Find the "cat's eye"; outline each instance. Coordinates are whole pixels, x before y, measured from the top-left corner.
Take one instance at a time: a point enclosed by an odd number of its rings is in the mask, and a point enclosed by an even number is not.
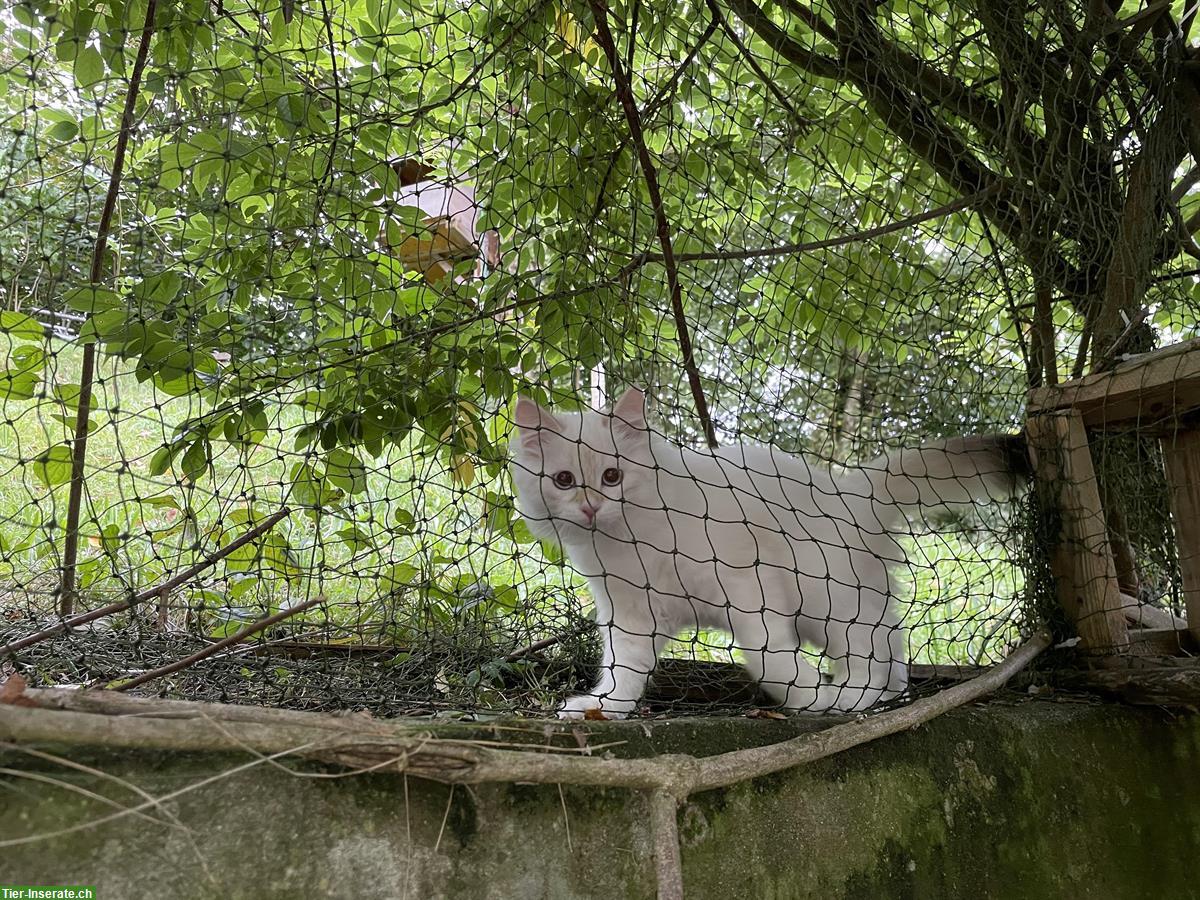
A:
[[[622,477],[622,472],[616,468],[608,468],[603,472],[602,479],[603,486],[614,486],[620,484]]]
[[[556,486],[561,489],[568,489],[574,486],[575,482],[575,478],[572,472],[564,470],[557,473],[553,476],[553,480]]]

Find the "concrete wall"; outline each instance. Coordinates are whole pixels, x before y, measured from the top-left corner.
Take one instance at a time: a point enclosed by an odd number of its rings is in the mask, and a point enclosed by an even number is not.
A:
[[[684,872],[688,898],[1115,898],[1200,898],[1200,720],[1108,705],[1025,703],[962,709],[916,731],[888,738],[813,766],[695,797],[681,813]],[[332,769],[261,764],[228,774],[250,759],[216,755],[112,754],[59,749],[53,751],[127,781],[129,787],[12,750],[0,751],[0,842],[57,832],[57,836],[0,848],[0,883],[98,884],[103,900],[202,898],[650,898],[655,894],[643,798],[625,791],[507,785],[451,788],[396,776],[337,777]],[[629,754],[683,750],[703,754],[777,740],[813,727],[812,721],[726,720],[588,724],[590,742],[627,741],[613,752]],[[158,796],[182,791],[151,814],[157,822],[130,817],[79,830],[75,827],[115,812],[103,802],[11,771],[57,779],[127,806],[140,801],[130,785]]]

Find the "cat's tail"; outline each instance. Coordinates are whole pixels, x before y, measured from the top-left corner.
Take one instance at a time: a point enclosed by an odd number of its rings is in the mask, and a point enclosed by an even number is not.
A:
[[[870,481],[872,497],[883,510],[895,510],[909,513],[928,510],[962,507],[981,503],[1008,499],[1024,485],[1031,473],[1024,435],[993,434],[952,438],[916,448],[888,452],[864,465],[864,471]]]

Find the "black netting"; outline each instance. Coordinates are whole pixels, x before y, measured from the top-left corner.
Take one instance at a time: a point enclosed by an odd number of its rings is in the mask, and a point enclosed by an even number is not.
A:
[[[755,3],[381,2],[157,3],[107,3],[24,0],[0,13],[0,402],[0,638],[14,643],[73,615],[136,599],[122,609],[6,655],[34,684],[116,685],[202,650],[269,615],[310,604],[198,663],[135,688],[183,697],[386,713],[547,711],[598,682],[609,712],[631,708],[659,652],[651,709],[861,708],[909,697],[951,668],[995,663],[1041,618],[1060,618],[1049,573],[1056,515],[1021,486],[1026,392],[1195,335],[1200,181],[1189,154],[1190,16],[1102,3]],[[1093,428],[1092,448],[1122,589],[1154,622],[1181,612],[1181,580],[1157,440]]]

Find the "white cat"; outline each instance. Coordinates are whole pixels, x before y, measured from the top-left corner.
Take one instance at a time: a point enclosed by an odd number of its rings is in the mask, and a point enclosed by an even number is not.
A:
[[[651,433],[647,426],[642,391],[629,390],[607,412],[553,413],[522,397],[516,406],[512,472],[521,512],[534,535],[560,543],[575,568],[589,580],[604,646],[600,679],[590,692],[567,699],[558,715],[575,719],[594,709],[609,717],[622,717],[634,709],[665,642],[681,631],[706,628],[728,631],[762,689],[785,710],[858,711],[904,692],[907,682],[904,632],[891,602],[889,567],[904,560],[893,534],[912,507],[971,504],[976,499],[1007,496],[1018,484],[1010,466],[1013,437],[963,438],[886,455],[862,467],[833,472],[768,447],[730,446],[711,453],[685,449]],[[802,642],[821,648],[831,664],[832,680],[823,677],[799,651]]]

